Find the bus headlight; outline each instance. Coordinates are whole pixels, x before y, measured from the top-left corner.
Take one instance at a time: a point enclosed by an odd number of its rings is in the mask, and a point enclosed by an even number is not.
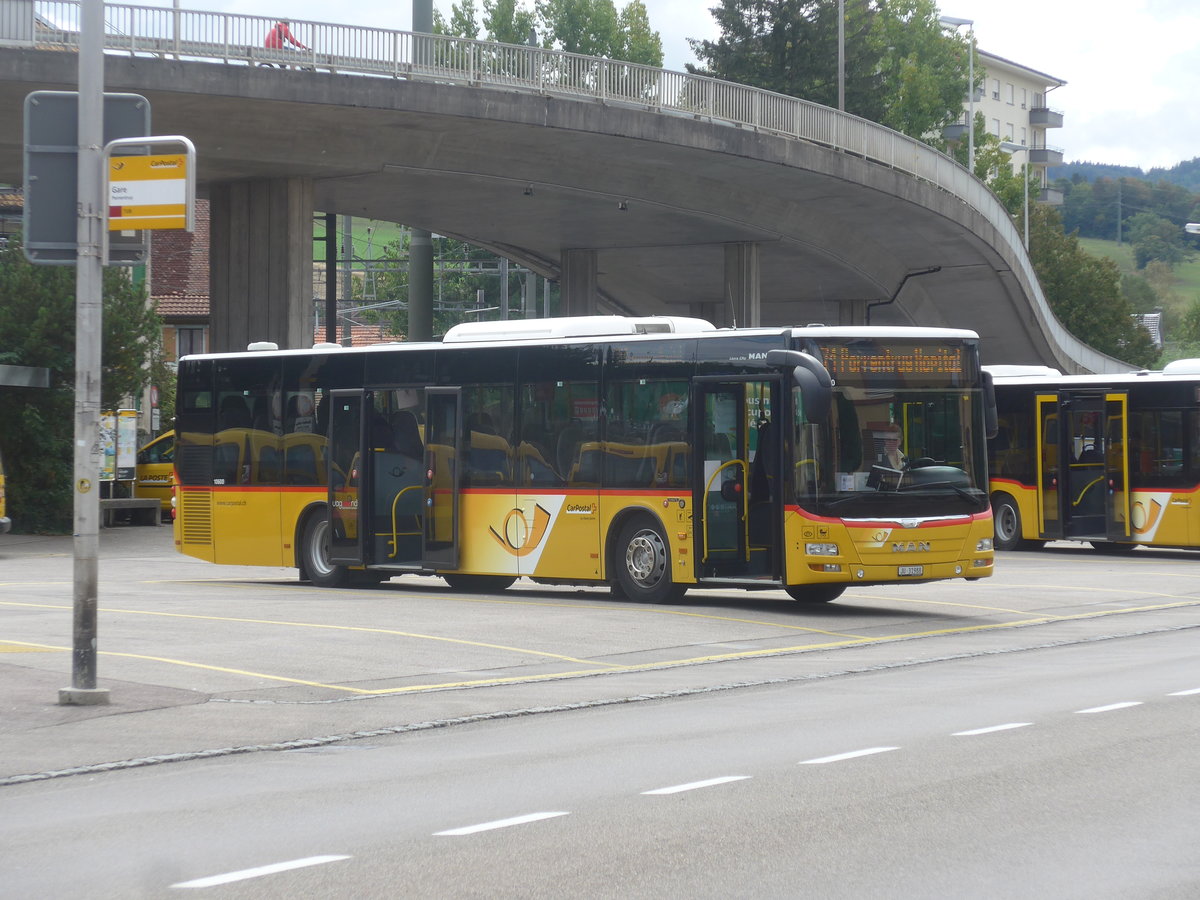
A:
[[[983,538],[978,541],[976,547],[976,552],[993,551],[993,539],[989,537],[990,538]]]
[[[839,549],[837,544],[833,543],[806,543],[805,548],[806,554],[812,556],[835,556],[839,555]]]

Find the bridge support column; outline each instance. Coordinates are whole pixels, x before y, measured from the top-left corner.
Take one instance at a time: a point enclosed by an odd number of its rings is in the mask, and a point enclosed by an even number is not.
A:
[[[843,300],[838,303],[839,316],[837,325],[844,326],[861,326],[866,324],[866,316],[867,300]]]
[[[296,177],[213,184],[210,188],[210,274],[211,350],[215,352],[243,350],[250,341],[269,340],[288,350],[312,345],[313,336],[313,179]]]
[[[727,304],[726,315],[721,317],[731,319],[720,323],[742,327],[757,327],[761,324],[760,265],[759,244],[750,242],[729,243],[724,246],[724,297]]]
[[[597,315],[598,303],[598,290],[597,286],[598,272],[597,251],[586,249],[572,249],[563,251],[561,259],[561,291],[560,314],[565,316]]]

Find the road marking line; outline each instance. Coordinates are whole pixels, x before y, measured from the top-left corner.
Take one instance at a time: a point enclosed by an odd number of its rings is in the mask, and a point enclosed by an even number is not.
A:
[[[898,747],[887,746],[871,748],[802,761],[798,764],[821,764],[841,761],[901,749]]]
[[[1200,694],[1200,688],[1194,688],[1170,693],[1168,696],[1187,696],[1189,695]]]
[[[644,795],[667,795],[748,779],[753,776],[724,776],[695,782],[640,792]]]
[[[1076,711],[1077,714],[1087,714],[1100,713],[1122,709],[1142,705],[1142,701],[1128,701],[1102,706],[1079,710]]]
[[[184,889],[211,887],[264,876],[301,868],[319,865],[351,858],[347,855],[322,855],[273,864],[174,884],[170,887]]]
[[[568,815],[570,813],[563,811],[535,813],[469,826],[437,832],[433,836],[459,836],[497,829]]]
[[[1033,724],[1028,722],[1018,722],[1016,723],[1009,723],[987,727],[953,733],[952,736],[972,736],[985,734],[1020,728]]]

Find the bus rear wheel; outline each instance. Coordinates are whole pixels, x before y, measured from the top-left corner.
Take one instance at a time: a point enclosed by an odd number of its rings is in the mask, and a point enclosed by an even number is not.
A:
[[[303,530],[301,549],[303,572],[311,583],[320,587],[344,587],[350,583],[350,573],[347,567],[331,563],[329,559],[329,536],[330,526],[327,516],[320,512],[309,515]]]
[[[672,582],[669,548],[661,528],[647,519],[631,519],[619,531],[616,547],[614,591],[633,601],[652,603],[671,603],[682,599],[687,586]]]
[[[994,549],[1007,551],[1020,549],[1028,545],[1022,537],[1021,517],[1015,500],[1007,495],[1002,494],[996,496],[992,503],[994,527]]]
[[[468,593],[490,593],[504,591],[516,581],[516,577],[512,576],[457,574],[442,574],[441,576],[452,589]]]
[[[839,598],[846,589],[846,585],[838,584],[809,584],[805,585],[786,585],[785,590],[792,599],[804,604],[821,604],[830,602]]]

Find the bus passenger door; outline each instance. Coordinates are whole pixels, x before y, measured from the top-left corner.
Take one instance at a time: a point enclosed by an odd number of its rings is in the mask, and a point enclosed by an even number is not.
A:
[[[1035,397],[1037,430],[1036,435],[1035,456],[1037,460],[1037,492],[1039,515],[1039,537],[1050,540],[1063,538],[1063,520],[1060,512],[1063,486],[1060,459],[1062,448],[1060,438],[1060,400],[1058,394],[1040,394]]]
[[[1105,398],[1105,474],[1107,529],[1107,536],[1110,540],[1127,541],[1132,539],[1131,497],[1129,488],[1130,468],[1128,433],[1128,393],[1108,393]]]
[[[1065,514],[1064,537],[1080,539],[1107,536],[1107,487],[1105,457],[1104,401],[1100,397],[1071,395],[1069,403],[1063,404],[1060,428],[1064,431],[1060,447],[1063,457],[1060,467],[1060,479],[1063,483],[1062,508]]]
[[[693,404],[693,524],[698,579],[719,579],[723,577],[777,576],[778,536],[782,520],[780,457],[782,436],[771,422],[772,382],[748,379],[737,380],[697,377]]]
[[[329,423],[328,466],[327,477],[329,529],[329,562],[344,565],[361,565],[363,561],[363,523],[370,520],[365,517],[362,500],[367,496],[361,487],[366,464],[364,452],[364,435],[366,392],[360,389],[348,390],[334,390],[330,392],[331,411]]]
[[[459,509],[462,420],[460,387],[431,387],[426,390],[424,504],[424,565],[441,570],[452,570],[459,566]]]

